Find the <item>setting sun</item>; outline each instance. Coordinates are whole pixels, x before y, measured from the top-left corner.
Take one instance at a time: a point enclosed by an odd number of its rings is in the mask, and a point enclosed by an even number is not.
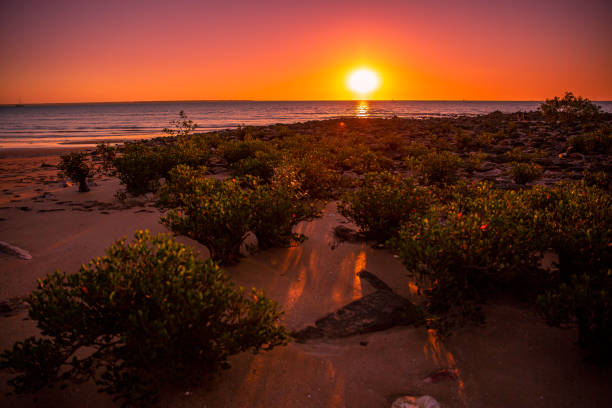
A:
[[[375,72],[367,68],[363,68],[353,71],[348,78],[348,85],[351,90],[363,96],[379,88],[379,80],[378,76]]]

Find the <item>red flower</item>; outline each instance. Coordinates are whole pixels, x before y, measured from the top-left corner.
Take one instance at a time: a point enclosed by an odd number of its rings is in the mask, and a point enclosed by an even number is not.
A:
[[[460,219],[462,215],[462,213],[457,213],[458,219]]]
[[[86,287],[84,285],[81,289],[84,294],[88,294],[88,291]]]
[[[487,225],[487,224],[484,224],[479,228],[484,231],[485,229],[486,231]]]

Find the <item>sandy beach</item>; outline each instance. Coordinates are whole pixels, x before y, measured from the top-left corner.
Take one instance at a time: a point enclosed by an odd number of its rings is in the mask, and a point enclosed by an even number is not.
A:
[[[294,343],[257,355],[243,353],[230,358],[231,369],[223,371],[211,381],[195,388],[169,386],[161,392],[161,407],[388,407],[396,397],[403,395],[432,395],[445,407],[536,407],[605,406],[612,397],[609,387],[610,369],[599,368],[584,362],[576,344],[576,330],[551,328],[527,306],[499,299],[484,306],[488,323],[483,327],[461,329],[443,343],[424,327],[394,327],[387,330],[341,338]],[[78,193],[75,186],[65,184],[57,175],[58,150],[32,150],[3,151],[0,155],[0,239],[28,251],[33,259],[23,260],[5,253],[0,254],[0,299],[6,307],[0,319],[0,349],[5,350],[16,341],[38,333],[34,323],[29,319],[22,298],[36,288],[38,279],[58,268],[71,273],[94,257],[103,255],[105,249],[118,238],[131,235],[137,228],[165,233],[152,197],[146,196],[120,203],[113,196],[120,187],[118,180],[111,177],[95,177],[89,193]],[[320,218],[300,224],[297,230],[309,237],[301,246],[269,250],[245,257],[238,265],[224,269],[238,286],[262,288],[269,297],[277,301],[285,312],[282,321],[289,330],[298,330],[353,301],[374,292],[376,288],[356,274],[365,269],[390,286],[395,293],[410,299],[413,295],[403,265],[387,250],[375,249],[363,242],[335,242],[332,229],[338,225],[353,226],[337,212],[335,202],[329,202]],[[97,393],[93,384],[81,384],[62,391],[53,390],[41,392],[37,405],[28,397],[6,397],[8,373],[0,373],[2,405],[18,407],[36,406],[95,407],[112,406],[111,396]],[[203,246],[185,237],[178,237],[179,241],[194,247],[205,258],[209,254]],[[441,375],[430,375],[444,369]]]

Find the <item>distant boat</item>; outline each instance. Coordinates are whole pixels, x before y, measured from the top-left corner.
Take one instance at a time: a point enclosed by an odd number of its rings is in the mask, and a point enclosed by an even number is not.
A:
[[[16,104],[15,103],[15,107],[25,107],[25,105],[20,103]]]

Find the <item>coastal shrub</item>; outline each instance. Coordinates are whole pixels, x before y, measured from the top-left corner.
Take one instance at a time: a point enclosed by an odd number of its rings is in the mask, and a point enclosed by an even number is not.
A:
[[[596,130],[585,134],[576,135],[570,136],[569,143],[573,150],[581,153],[588,154],[600,153],[605,154],[612,154],[612,131],[610,128],[602,126]]]
[[[361,188],[353,192],[346,192],[338,206],[339,213],[358,225],[368,238],[382,243],[396,234],[403,223],[424,211],[428,205],[428,195],[421,189],[417,187],[411,179],[402,178],[401,176],[387,172],[366,174]]]
[[[284,160],[283,166],[294,168],[303,191],[307,193],[310,198],[317,199],[326,199],[333,196],[339,179],[337,171],[332,168],[329,160],[326,160],[326,155],[320,155],[316,149],[305,153],[297,157],[289,157]]]
[[[278,152],[270,150],[271,151],[256,151],[253,157],[247,157],[238,161],[233,163],[230,167],[233,175],[238,177],[251,176],[260,178],[262,181],[267,182],[273,177],[275,168],[279,161]]]
[[[100,174],[115,175],[115,169],[113,163],[116,157],[117,148],[107,143],[100,143],[96,147],[95,155],[99,157],[100,161],[100,164],[97,170]],[[94,155],[92,152],[92,156]]]
[[[288,245],[295,241],[300,243],[305,237],[292,233],[292,228],[299,222],[314,215],[317,211],[306,199],[306,195],[301,191],[298,183],[275,177],[270,184],[263,184],[256,178],[250,177],[220,181],[205,177],[203,171],[184,166],[178,166],[170,172],[169,180],[160,191],[160,204],[172,208],[162,219],[162,223],[174,231],[190,237],[203,244],[209,249],[211,258],[223,264],[231,264],[237,262],[240,256],[240,248],[249,231],[254,233],[261,249]]]
[[[293,242],[302,242],[306,237],[301,234],[293,233],[293,227],[301,221],[316,215],[316,208],[306,200],[306,196],[296,185],[281,183],[277,180],[267,185],[261,185],[256,182],[251,182],[249,199],[252,209],[250,225],[250,230],[255,234],[260,249],[289,246]]]
[[[143,142],[135,142],[131,143],[126,143],[120,150],[120,155],[115,158],[113,162],[117,172],[118,177],[128,192],[134,195],[138,195],[157,190],[162,171],[161,168],[161,161],[158,152],[152,147]]]
[[[481,167],[484,161],[487,156],[487,154],[479,152],[470,152],[468,156],[462,160],[462,166],[468,174],[472,174],[473,172]]]
[[[572,92],[566,92],[563,98],[556,96],[551,99],[547,99],[540,107],[542,113],[546,120],[552,122],[558,122],[570,124],[580,121],[581,122],[595,120],[602,112],[601,108],[586,98],[574,96]]]
[[[203,377],[229,366],[227,357],[248,350],[268,350],[288,342],[287,332],[279,323],[280,312],[276,304],[257,291],[248,294],[241,288],[235,288],[221,269],[211,261],[201,261],[191,249],[162,234],[152,235],[146,231],[137,231],[132,244],[123,239],[116,242],[102,256],[81,267],[78,273],[68,275],[58,271],[39,281],[39,287],[28,297],[30,318],[36,321],[43,337],[31,337],[19,342],[0,356],[0,368],[19,374],[8,382],[17,394],[34,393],[42,388],[93,379],[101,392],[110,393],[127,405],[142,406],[155,401],[159,387],[168,382],[194,385]]]
[[[429,148],[423,144],[417,142],[413,142],[407,145],[406,152],[407,157],[413,157],[418,158],[425,155],[429,152]]]
[[[188,118],[187,114],[182,110],[179,113],[179,119],[170,122],[171,127],[162,129],[163,132],[170,136],[179,137],[183,137],[188,136],[196,129],[198,125]]]
[[[579,343],[589,356],[610,361],[612,343],[612,195],[604,190],[581,183],[570,183],[566,182],[548,189],[540,188],[525,193],[529,200],[530,211],[537,215],[544,228],[539,233],[558,256],[557,287],[546,292],[539,299],[539,305],[548,322],[554,325],[576,322],[579,330]]]
[[[187,165],[195,168],[208,164],[211,152],[206,139],[196,135],[191,136],[182,136],[167,143],[153,145],[146,142],[140,142],[126,143],[120,150],[121,154],[114,159],[113,163],[117,171],[117,175],[128,192],[134,195],[157,191],[160,185],[160,179],[168,177],[170,170],[179,165]]]
[[[537,239],[536,230],[531,226],[529,214],[524,208],[519,192],[494,190],[487,183],[471,187],[463,186],[448,195],[456,197],[447,204],[431,207],[425,216],[413,219],[404,225],[396,238],[388,242],[398,253],[403,263],[423,285],[427,299],[426,307],[430,315],[429,324],[446,334],[454,327],[470,323],[480,323],[484,319],[479,307],[490,292],[510,285],[514,287],[529,283],[538,267],[539,258],[532,252],[542,245]]]
[[[90,190],[87,184],[87,178],[92,177],[93,170],[87,160],[87,153],[71,152],[60,156],[60,163],[58,164],[58,168],[63,176],[70,178],[74,182],[79,184],[78,192],[86,192]]]
[[[577,323],[579,332],[578,343],[585,352],[588,359],[604,364],[612,361],[612,269],[608,268],[601,268],[577,275],[573,275],[570,282],[561,284],[558,289],[546,292],[538,297],[538,305],[548,324],[555,326]]]
[[[461,149],[469,149],[485,147],[491,144],[494,139],[494,135],[488,132],[484,132],[476,134],[472,134],[462,129],[457,129],[454,137],[458,148]]]
[[[509,164],[511,165],[510,173],[515,183],[520,184],[525,184],[532,181],[536,180],[541,177],[542,173],[543,173],[542,168],[540,165],[533,163],[513,162]]]
[[[503,157],[509,162],[526,162],[530,161],[534,158],[533,155],[526,152],[519,147],[516,147],[511,150],[504,153]]]
[[[170,210],[166,215],[161,218],[161,222],[173,231],[190,237],[206,246],[212,259],[223,264],[229,264],[236,263],[240,256],[240,246],[244,241],[251,225],[252,207],[248,191],[242,188],[236,179],[231,179],[220,181],[206,177],[198,170],[185,166],[178,166],[171,171],[167,182],[161,190],[162,204],[171,204],[177,207]]]
[[[248,158],[254,158],[257,151],[265,151],[268,149],[268,145],[264,141],[248,138],[241,140],[228,140],[219,145],[218,153],[227,161],[230,166],[235,163]]]
[[[457,173],[462,164],[462,159],[452,152],[434,150],[416,158],[410,156],[407,160],[408,167],[420,174],[423,182],[427,184],[446,184],[455,182],[458,178]]]
[[[364,145],[351,147],[346,146],[342,149],[345,157],[340,160],[340,167],[345,170],[351,170],[358,174],[362,174],[370,172],[376,172],[390,169],[393,163],[392,160],[380,153],[375,152]]]
[[[610,189],[610,187],[612,182],[612,178],[609,174],[604,171],[586,171],[583,173],[584,177],[584,181],[586,185],[598,187],[602,189]]]
[[[581,183],[572,183],[566,182],[550,188],[535,188],[524,193],[530,210],[536,214],[545,228],[541,234],[548,241],[547,245],[559,255],[559,278],[562,283],[568,283],[572,275],[578,275],[590,271],[594,271],[601,267],[612,267],[612,206],[612,195],[604,190]]]

